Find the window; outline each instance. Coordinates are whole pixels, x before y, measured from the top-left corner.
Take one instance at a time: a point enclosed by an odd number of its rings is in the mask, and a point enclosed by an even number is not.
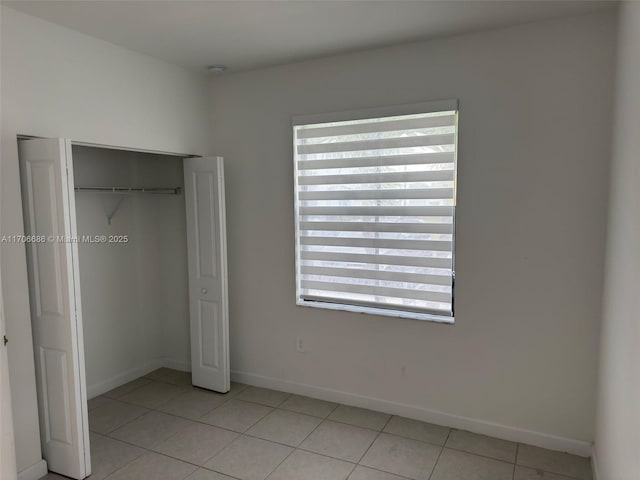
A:
[[[457,101],[447,101],[315,116],[295,117],[293,123],[295,184],[297,304],[319,307],[453,322],[455,184],[456,175]]]

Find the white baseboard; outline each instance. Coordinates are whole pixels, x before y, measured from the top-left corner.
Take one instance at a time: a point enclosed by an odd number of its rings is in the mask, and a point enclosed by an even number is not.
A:
[[[398,415],[452,428],[463,430],[507,440],[587,457],[591,455],[592,443],[499,424],[438,411],[418,406],[405,404],[311,385],[293,382],[246,372],[231,371],[232,380],[264,388],[269,388],[312,397],[328,401],[375,410],[390,414]]]
[[[107,379],[87,387],[87,398],[91,399],[147,374],[161,367],[171,368],[176,370],[185,371],[191,371],[191,363],[178,360],[166,358],[157,358],[137,367],[131,369],[113,376]]]
[[[31,466],[23,470],[18,473],[18,480],[37,480],[48,474],[47,464],[46,461],[43,459]]]
[[[154,370],[163,366],[161,359],[156,359],[139,366],[118,374],[92,385],[88,385],[87,390],[87,396],[89,400],[109,391],[128,382],[129,382],[147,374]]]
[[[170,368],[176,370],[187,372],[191,372],[191,361],[186,362],[181,360],[177,360],[168,358],[163,358],[159,361],[161,361],[163,367]]]
[[[591,463],[593,476],[593,480],[598,480],[600,479],[597,461],[596,450],[596,448],[595,443],[592,447],[591,452]]]

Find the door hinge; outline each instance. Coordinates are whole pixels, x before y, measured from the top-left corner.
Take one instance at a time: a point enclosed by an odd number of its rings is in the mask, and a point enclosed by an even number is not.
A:
[[[4,346],[6,346],[8,342],[8,340],[5,334],[3,337],[3,342]]]

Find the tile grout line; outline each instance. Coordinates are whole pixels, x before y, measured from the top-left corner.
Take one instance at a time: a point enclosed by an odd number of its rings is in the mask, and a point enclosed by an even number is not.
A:
[[[349,423],[339,420],[329,418],[332,413],[339,408],[343,404],[336,403],[334,408],[332,410],[326,417],[321,417],[316,415],[312,415],[291,410],[281,407],[282,404],[292,396],[296,394],[288,394],[288,397],[284,399],[276,406],[268,405],[263,403],[259,403],[251,400],[240,399],[236,396],[227,398],[220,404],[213,408],[209,411],[197,419],[193,419],[168,412],[163,411],[157,409],[178,398],[179,396],[189,392],[188,387],[187,390],[168,400],[158,405],[151,407],[129,402],[123,400],[111,398],[112,399],[124,403],[142,408],[145,408],[150,411],[158,411],[158,412],[189,420],[220,428],[226,429],[225,427],[221,427],[213,424],[209,424],[200,420],[205,416],[208,415],[225,404],[230,400],[235,400],[265,407],[270,408],[273,410],[283,410],[320,419],[324,420],[328,420],[339,423],[347,425],[359,427],[378,432],[382,431],[371,428],[353,424],[354,423]],[[382,428],[384,429],[391,419],[393,417],[398,415],[386,414],[390,417]],[[169,385],[169,384],[155,380],[146,379],[152,382],[161,383]],[[214,395],[219,395],[221,396],[226,394],[219,394],[216,392],[210,392]],[[270,412],[261,417],[259,421],[271,413]],[[140,417],[149,412],[145,412],[136,418]],[[247,430],[256,425],[253,423]],[[135,388],[137,389],[146,386],[143,385]],[[315,400],[319,400],[312,397],[307,397]],[[116,429],[120,428],[126,424],[126,423],[121,426],[117,427]],[[384,414],[384,412],[380,412],[374,411],[375,412]],[[200,388],[198,387],[190,386],[193,388]],[[245,433],[246,429],[245,432],[236,432],[239,433]],[[336,402],[326,402],[329,403],[334,403]],[[205,388],[204,390],[206,393],[207,391]],[[251,387],[249,384],[247,387]],[[260,386],[255,388],[261,388]],[[238,392],[239,395],[242,392]],[[430,443],[429,441],[424,443]],[[101,407],[95,407],[98,408],[103,408]],[[408,437],[402,437],[405,438],[410,438]],[[245,388],[243,391],[247,389]]]
[[[505,460],[476,453],[449,446],[444,445],[443,447],[447,449],[481,458],[498,462],[505,463],[511,465],[515,465],[515,463],[510,461]],[[551,471],[546,473],[552,473]]]
[[[520,444],[518,443],[516,443],[516,449],[515,454],[513,467],[512,480],[515,480],[516,464],[517,466],[518,453]]]
[[[147,411],[141,413],[135,417],[120,425],[104,433],[95,431],[93,430],[89,427],[90,432],[96,433],[104,436],[108,436],[112,433],[121,428],[134,421],[139,419],[152,411],[153,410],[147,409]]]
[[[389,422],[398,415],[390,415],[381,430],[377,430],[329,418],[340,406],[340,403],[330,402],[312,397],[305,397],[335,405],[327,415],[322,417],[288,409],[282,405],[294,395],[301,397],[306,396],[283,392],[288,395],[275,406],[265,404],[250,400],[241,399],[237,397],[253,386],[245,384],[237,384],[244,387],[240,389],[231,396],[224,394],[213,392],[190,385],[183,385],[167,382],[161,379],[171,374],[170,372],[157,379],[152,379],[145,376],[133,380],[129,383],[142,379],[148,381],[140,385],[136,386],[118,396],[108,396],[109,391],[99,396],[114,401],[148,410],[106,433],[90,430],[93,434],[129,445],[148,453],[153,453],[200,468],[217,472],[202,465],[195,464],[185,460],[125,441],[111,435],[116,431],[152,412],[156,412],[167,415],[189,422],[220,429],[236,434],[238,436],[209,458],[207,462],[240,437],[244,436],[270,442],[294,449],[276,468],[276,469],[293,453],[298,450],[349,463],[354,463],[347,460],[311,451],[300,447],[320,426],[327,421],[334,422],[378,432],[370,445],[355,464],[349,475],[352,474],[357,465],[367,466],[361,463],[363,459],[383,433]],[[318,425],[295,447],[271,440],[248,434],[247,432],[275,410],[285,411],[320,419]],[[244,431],[240,432],[202,421],[203,418],[234,399],[239,401],[270,408],[270,412],[261,417]],[[163,411],[158,409],[192,391],[201,391],[223,399],[221,403],[212,408],[197,419],[194,419]],[[155,406],[151,407],[129,402],[121,398],[152,384],[158,384],[181,388],[182,391]],[[453,429],[449,427],[444,427],[449,429],[445,443],[441,445],[434,443],[410,437],[388,433],[390,435],[441,447],[429,479],[433,477],[438,463],[445,448],[449,448],[457,451],[476,456],[506,463],[511,463],[504,460],[446,446]],[[515,475],[518,464],[519,442],[516,442],[516,457],[513,463],[512,480],[515,480]],[[141,457],[143,453],[108,475],[110,477]],[[158,445],[174,437],[189,427],[185,426],[161,441]],[[90,411],[105,408],[105,406],[97,406]],[[371,467],[366,467],[383,472],[390,473]],[[570,480],[576,477],[565,476]],[[277,389],[272,391],[279,392]]]
[[[193,423],[223,430],[240,435],[244,435],[246,431],[252,427],[253,425],[243,432],[238,432],[238,431],[216,425],[210,424],[199,420],[195,420],[170,413],[157,410],[150,410],[142,415],[118,427],[114,430],[107,434],[97,432],[93,432],[105,436],[107,436],[115,440],[124,441],[116,437],[112,437],[111,434],[120,429],[139,419],[143,416],[153,412],[156,412],[182,420]],[[162,441],[165,441],[172,437],[184,429],[181,429]],[[266,415],[262,417],[257,421],[262,420]],[[211,412],[217,408],[212,409]],[[140,448],[146,448],[145,446]]]
[[[531,469],[543,471],[543,472],[562,477],[564,477],[568,480],[584,480],[586,479],[581,479],[572,475],[567,475],[563,473],[548,471],[535,466],[525,464],[521,463],[518,463],[518,458],[516,454],[515,465],[525,467]],[[520,445],[527,445],[518,442],[518,453]],[[565,452],[556,452],[559,453],[567,453]],[[541,447],[535,447],[538,448],[543,448]],[[570,455],[572,454],[567,454]]]
[[[139,455],[137,455],[126,463],[121,467],[114,470],[110,472],[106,475],[105,480],[109,477],[118,472],[118,471],[132,463],[147,453],[148,453],[148,450],[142,447],[137,446],[129,444],[133,446],[141,451]],[[105,436],[106,435],[101,435],[102,437],[107,439],[110,440],[115,440],[111,437]],[[118,441],[120,440],[116,440],[114,441]]]
[[[289,411],[284,409],[277,408],[289,399],[293,394],[290,394],[280,402],[277,406],[273,407],[271,411],[263,416],[253,424],[249,427],[235,439],[222,449],[218,452],[210,457],[206,463],[210,461],[229,445],[234,442],[239,438],[245,436],[249,438],[253,438],[278,444],[293,449],[273,470],[271,470],[268,474],[265,480],[287,460],[299,447],[294,447],[258,437],[253,436],[247,433],[254,426],[276,410]],[[322,419],[313,429],[302,441],[297,444],[300,445],[322,424],[324,420]],[[217,407],[211,410],[211,411],[215,410]],[[291,413],[297,413],[296,411]],[[318,418],[317,416],[312,418]],[[311,417],[313,416],[307,415]]]
[[[148,414],[155,411],[156,412],[183,420],[227,431],[241,435],[246,435],[250,437],[269,441],[277,444],[294,448],[299,448],[279,442],[273,440],[260,437],[247,433],[252,428],[258,423],[272,413],[277,410],[299,414],[321,420],[320,425],[325,421],[338,423],[344,425],[365,429],[377,433],[375,441],[381,433],[404,439],[410,440],[442,448],[442,444],[414,438],[394,433],[386,432],[384,430],[393,417],[398,415],[391,415],[382,428],[382,430],[378,430],[334,419],[329,418],[330,414],[326,417],[321,417],[284,409],[279,407],[272,407],[246,400],[236,400],[239,401],[273,409],[261,417],[249,426],[246,430],[242,431],[233,430],[227,427],[205,422],[202,419],[227,403],[234,398],[229,398],[224,401],[197,419],[186,417],[173,413],[156,409],[165,403],[155,408],[141,407],[140,405],[130,404],[143,408],[147,408],[147,411],[107,433],[93,432],[117,440],[119,438],[109,436],[114,432],[122,428]],[[511,464],[514,463],[505,460],[451,447],[445,447],[450,449],[476,456],[492,460]],[[442,427],[448,429],[447,440],[450,433],[453,429],[446,427]],[[181,432],[179,431],[170,436],[169,438]],[[337,405],[334,410],[341,406]]]
[[[180,417],[185,418],[192,421],[197,421],[202,418],[203,418],[211,413],[216,409],[224,405],[229,402],[232,398],[226,399],[222,399],[221,403],[217,405],[206,411],[206,412],[196,419],[189,417],[183,416],[170,412],[163,410],[158,409],[165,406],[170,402],[179,398],[177,397],[159,406],[155,410],[159,412]]]
[[[353,466],[349,473],[347,477],[351,475],[354,469],[358,466],[359,462],[354,462],[340,458],[335,457],[325,454],[305,449],[300,447],[304,441],[312,435],[315,430],[319,428],[325,421],[332,421],[327,418],[321,419],[319,417],[313,417],[321,420],[315,428],[300,442],[299,442],[297,446],[293,446],[286,444],[281,443],[270,439],[266,439],[252,435],[248,433],[241,433],[238,438],[244,436],[250,438],[261,440],[269,442],[286,447],[293,449],[268,475],[269,476],[283,463],[297,450],[315,455],[321,456],[325,458],[339,461],[351,464]],[[220,452],[218,452],[208,459],[207,462],[208,462]],[[385,426],[391,419],[390,417],[385,424]],[[389,473],[381,470],[377,470],[385,473]],[[377,431],[378,435],[383,432]],[[210,469],[205,466],[201,468]],[[345,425],[353,426],[354,425],[346,424]],[[368,429],[368,430],[375,431],[375,430]],[[227,447],[225,446],[223,449]],[[366,449],[370,448],[370,446]]]
[[[394,436],[411,440],[416,440],[387,433],[382,430],[377,432],[378,434],[362,456],[359,461],[355,463],[341,458],[333,457],[329,455],[308,450],[274,441],[265,439],[247,434],[224,429],[227,431],[239,435],[228,444],[223,447],[217,452],[206,460],[204,463],[208,462],[231,444],[243,436],[254,439],[266,441],[292,449],[292,451],[268,474],[267,478],[288,458],[297,450],[321,456],[327,458],[352,464],[353,467],[349,474],[350,476],[358,465],[384,473],[396,475],[398,477],[410,479],[401,475],[365,465],[360,463],[373,444],[381,434],[385,433]],[[197,469],[203,469],[229,476],[232,478],[238,478],[203,465],[197,464],[181,458],[175,457],[169,454],[154,450],[152,448],[144,447],[119,439],[95,432],[93,433],[106,438],[124,443],[143,450],[141,454],[113,472],[111,472],[106,479],[132,463],[146,453],[150,453],[159,455],[184,463],[197,467]],[[441,455],[444,450],[449,437],[453,429],[448,429],[450,430],[444,445],[438,445],[426,442],[420,442],[435,446],[440,446],[441,450],[435,463],[429,478],[430,480],[435,472],[436,467]],[[457,449],[446,447],[447,448],[471,455],[498,461],[500,460],[490,457],[483,456]],[[324,422],[322,422],[298,445],[300,445]],[[172,437],[176,434],[173,434],[166,439],[158,443],[160,444]],[[565,477],[570,480],[579,480],[569,476]],[[514,462],[514,475],[516,465]],[[527,467],[531,469],[536,467]],[[388,424],[391,419],[386,422]]]
[[[450,435],[455,429],[434,424],[433,425],[448,429],[447,437],[444,444],[437,443],[406,436],[394,433],[386,432],[384,430],[394,417],[400,417],[397,415],[389,415],[389,419],[385,423],[381,430],[378,430],[349,423],[339,420],[329,418],[330,416],[341,404],[337,404],[329,415],[323,418],[318,416],[303,413],[285,409],[280,406],[287,400],[285,399],[279,406],[274,407],[258,403],[248,400],[242,400],[238,399],[238,401],[249,403],[256,405],[272,408],[272,411],[266,414],[249,427],[244,432],[239,432],[223,427],[201,421],[202,418],[227,403],[231,398],[214,408],[203,416],[196,420],[180,416],[172,413],[160,411],[159,412],[179,418],[225,430],[258,439],[270,441],[277,444],[290,447],[291,445],[284,444],[273,440],[260,437],[246,433],[258,423],[276,410],[282,410],[319,419],[321,419],[321,423],[328,421],[342,424],[343,425],[351,426],[368,430],[379,433],[374,440],[375,442],[380,434],[384,433],[396,437],[419,442],[438,447],[443,447],[460,452],[492,460],[515,465],[515,460],[512,462],[502,459],[481,454],[445,445],[448,440]],[[343,460],[336,457],[329,457],[331,458],[335,458],[339,460]],[[364,453],[360,460],[365,456],[366,452]],[[380,412],[374,411],[377,413],[383,413],[385,412]],[[518,446],[519,444],[513,441]],[[308,435],[303,441],[307,439]],[[291,447],[294,448],[300,448],[298,447]],[[307,451],[309,450],[301,449]]]
[[[269,476],[270,476],[297,450],[298,450],[298,447],[294,447],[288,446],[293,449],[292,450],[274,469],[269,472],[269,473],[265,478],[265,480],[267,480]],[[298,443],[298,446],[302,444],[320,425],[325,421],[323,420],[322,419],[302,441]],[[354,466],[349,473],[346,478],[351,475],[352,471],[355,466]],[[245,433],[245,434],[242,435],[245,435],[251,438],[255,438]],[[280,403],[280,405],[286,401],[286,399]],[[299,449],[303,452],[305,450]],[[290,398],[291,394],[290,396],[286,398]]]
[[[271,476],[287,459],[296,451],[296,447],[288,447],[293,449],[285,457],[281,462],[280,462],[265,476],[265,480],[267,480],[269,476]]]
[[[109,432],[112,433],[121,428],[152,412],[156,412],[174,417],[183,420],[225,430],[239,435],[239,436],[220,450],[220,451],[244,434],[215,426],[176,415],[158,410],[157,408],[163,406],[183,394],[189,393],[188,387],[185,391],[170,399],[154,407],[145,407],[117,399],[113,400],[147,409],[144,413]],[[138,445],[116,437],[113,437],[108,434],[98,434],[108,438],[141,449],[145,452],[138,456],[108,475],[105,480],[116,473],[129,465],[146,453],[151,453],[159,455],[197,467],[196,470],[202,468],[218,473],[222,473],[194,463],[158,451],[152,450],[153,446],[150,448]],[[161,444],[185,430],[189,426],[185,426],[172,434],[168,437],[157,443],[157,446]],[[214,410],[228,402],[232,397],[226,399],[219,405],[213,408],[202,416],[207,415]],[[162,383],[170,386],[170,384],[149,379],[151,382]],[[147,385],[148,383],[134,389],[134,391]],[[212,458],[220,452],[217,452],[209,458],[207,462]],[[196,472],[192,472],[186,476],[189,476]]]
[[[430,442],[383,431],[394,416],[387,420],[382,430],[375,430],[329,419],[320,419],[320,417],[312,417],[321,420],[319,424],[296,446],[289,445],[275,440],[261,437],[248,433],[251,428],[269,415],[267,414],[259,419],[253,425],[243,432],[239,432],[234,430],[183,417],[173,414],[159,411],[159,412],[173,417],[182,420],[209,427],[221,429],[227,432],[236,434],[238,436],[219,451],[207,459],[207,463],[222,450],[242,436],[265,441],[286,447],[301,450],[307,452],[350,463],[354,463],[352,461],[317,452],[300,447],[309,436],[326,421],[333,422],[364,429],[374,432],[377,434],[367,449],[356,463],[358,465],[371,447],[379,437],[383,433],[390,436],[413,441],[441,448],[440,455],[445,448],[474,456],[508,464],[515,465],[514,463],[452,447],[447,447],[446,443],[453,429],[449,429],[444,445]],[[117,437],[113,437],[108,434],[93,432],[111,439],[125,443],[157,453],[162,453],[153,449],[128,442]],[[167,441],[184,431],[189,426],[185,426],[159,442],[158,445]],[[165,456],[189,463],[188,461],[164,453]],[[375,469],[383,472],[390,473],[373,467],[366,467]],[[117,430],[127,425],[125,424],[115,429]],[[131,423],[137,419],[135,419],[127,423]],[[274,408],[270,414],[277,409]],[[147,414],[154,410],[150,410]]]
[[[251,388],[260,388],[264,390],[269,390],[280,393],[283,393],[287,396],[277,403],[278,404],[273,405],[262,403],[255,401],[239,398],[239,400],[251,403],[268,407],[275,409],[278,408],[292,396],[293,394],[286,392],[262,388],[263,387],[254,387],[249,385],[249,386],[238,393],[237,397]]]
[[[184,480],[191,476],[203,467],[199,465],[163,453],[142,447],[138,447],[149,453],[152,453],[160,455],[182,462],[195,466],[196,470],[186,475],[182,480]],[[185,391],[169,399],[150,409],[149,410],[170,415],[169,413],[158,410],[158,408],[163,406],[185,394],[189,393],[188,386]],[[162,379],[168,376],[172,372],[167,372],[165,375],[157,379],[148,379],[153,382],[182,387],[182,385],[178,385],[168,382],[163,382]],[[188,428],[186,425],[184,428],[180,429],[166,439],[162,440],[158,445],[164,443]],[[181,417],[177,415],[173,415],[173,416],[187,420],[191,420],[184,417]],[[225,403],[228,400],[224,400],[219,406]],[[210,412],[206,412],[203,416],[208,414]],[[216,407],[215,407],[210,410],[213,411]],[[128,465],[133,462],[129,462]],[[108,480],[108,478],[104,479]]]
[[[320,417],[315,415],[311,415],[286,409],[281,407],[284,402],[294,394],[289,394],[289,396],[280,402],[277,406],[273,406],[264,404],[249,400],[239,399],[235,397],[231,397],[227,399],[219,405],[213,408],[208,412],[203,415],[198,419],[193,419],[174,414],[157,409],[170,401],[175,399],[179,397],[174,397],[168,401],[154,407],[146,407],[138,404],[130,403],[125,401],[117,400],[121,402],[155,411],[176,417],[189,420],[194,422],[203,423],[203,424],[220,428],[238,433],[245,434],[245,433],[268,415],[272,413],[273,410],[282,410],[321,419],[356,427],[363,428],[373,431],[381,433],[391,420],[394,416],[398,418],[398,415],[386,414],[383,412],[374,411],[374,412],[389,415],[389,419],[385,423],[381,430],[377,430],[372,428],[362,426],[335,419],[329,418],[332,413],[339,408],[343,404],[337,404],[328,416],[324,417]],[[255,405],[266,407],[272,409],[272,411],[266,414],[254,423],[243,432],[239,432],[223,427],[214,424],[210,424],[202,421],[203,417],[209,414],[226,404],[230,400],[236,400],[242,402],[249,403]],[[395,434],[384,432],[385,433],[407,439],[412,440],[418,441],[424,443],[437,446],[442,446],[439,444],[435,443]],[[450,429],[450,427],[439,425],[438,426],[445,428]],[[118,429],[127,424],[123,424],[123,425],[116,428]],[[188,390],[182,393],[188,393]],[[255,388],[261,388],[260,386]],[[354,408],[360,408],[359,406]],[[260,438],[259,436],[254,438]],[[486,458],[492,458],[491,456]],[[333,402],[327,402],[330,403],[335,403]],[[212,393],[216,394],[215,392]],[[310,398],[314,397],[307,397]]]
[[[302,395],[290,394],[290,396],[285,400],[277,407],[274,408],[303,415],[306,415],[312,417],[318,418],[322,420],[327,420],[332,413],[341,405],[334,402],[325,401],[320,399],[316,399],[312,397],[306,397]],[[301,397],[326,403],[333,404],[333,406],[328,414],[324,416],[315,415],[294,410],[282,406],[288,400],[294,396]]]
[[[124,465],[108,475],[105,479],[106,480],[113,475],[126,467],[140,458],[144,455],[149,453],[162,456],[170,459],[196,467],[198,469],[204,469],[212,471],[218,473],[222,473],[202,465],[197,464],[180,458],[174,457],[168,454],[154,450],[151,448],[143,447],[124,440],[116,439],[111,437],[107,437],[107,438],[118,441],[127,445],[143,450],[143,453],[133,459]],[[233,478],[237,478],[230,475],[224,474]],[[223,449],[226,448],[227,444]],[[217,455],[218,451],[214,456]],[[191,475],[191,473],[187,475]]]
[[[266,441],[290,448],[295,449],[275,468],[277,469],[296,449],[310,453],[320,455],[324,457],[346,462],[349,463],[354,463],[343,459],[334,457],[324,454],[319,453],[304,449],[299,447],[320,425],[326,421],[336,422],[344,425],[353,426],[357,428],[363,428],[367,430],[373,431],[377,433],[376,437],[373,440],[366,450],[361,456],[359,460],[354,464],[354,467],[351,471],[350,475],[358,464],[359,466],[362,460],[378,438],[380,437],[382,433],[400,438],[411,440],[430,445],[441,447],[441,453],[444,445],[435,444],[433,443],[402,436],[384,432],[384,430],[388,425],[391,421],[395,415],[390,415],[380,430],[376,430],[351,424],[337,420],[330,419],[329,417],[338,407],[339,409],[340,404],[337,404],[329,415],[321,420],[319,424],[295,447],[275,441],[271,439],[267,439],[255,436],[247,433],[250,429],[274,411],[279,410],[289,411],[279,407],[293,394],[291,394],[275,407],[272,407],[247,400],[238,399],[238,401],[250,403],[256,405],[264,406],[272,409],[271,411],[259,419],[249,427],[243,432],[239,432],[231,430],[221,427],[196,420],[188,419],[184,417],[170,413],[164,412],[157,410],[157,407],[153,409],[149,409],[145,414],[155,411],[181,419],[204,425],[222,429],[234,433],[239,434],[239,436],[231,442],[218,452],[217,452],[208,459],[207,462],[213,458],[225,448],[232,443],[242,436],[261,440]],[[151,452],[160,454],[168,457],[173,458],[179,461],[185,461],[183,460],[151,449],[147,449],[146,447],[138,447],[143,448]],[[167,438],[162,440],[158,445],[168,440],[182,431],[188,427],[184,427]],[[201,418],[207,415],[212,412],[226,403],[232,399],[228,399],[221,404],[215,407],[208,413],[204,414]],[[302,415],[304,415],[315,418],[321,418],[315,416],[303,414],[298,412],[292,412]],[[386,473],[390,473],[383,470],[373,469]],[[447,435],[447,439],[450,434],[451,430],[450,428]],[[108,437],[117,440],[117,438],[113,437]],[[167,402],[157,406],[159,407],[163,405]],[[208,469],[207,467],[202,466],[200,467]],[[127,422],[130,423],[136,419]],[[275,469],[269,474],[271,475]],[[124,425],[117,428],[122,428]],[[379,413],[384,413],[382,412],[376,412]],[[185,462],[188,463],[192,462]],[[435,463],[434,468],[435,470]]]
[[[384,431],[385,427],[386,428],[393,417],[391,414],[385,423],[382,427],[377,433],[377,434],[371,443],[365,451],[360,458],[357,463],[358,465],[362,465],[361,461],[362,463],[362,461]],[[363,465],[364,466],[366,467],[366,465]]]
[[[327,417],[322,419],[322,420],[326,420],[331,422],[338,423],[344,425],[351,426],[364,429],[375,432],[380,432],[381,430],[376,429],[368,427],[364,427],[360,425],[356,425],[356,424],[334,419]],[[385,422],[385,427],[381,427],[383,428],[387,427]],[[321,417],[317,417],[315,418],[319,418]]]
[[[265,479],[266,480],[292,455],[298,450],[300,451],[317,455],[334,460],[342,461],[346,463],[352,464],[353,466],[345,478],[348,478],[353,472],[357,465],[357,463],[350,462],[344,459],[340,459],[316,452],[313,452],[299,447],[328,419],[328,417],[321,420],[303,440],[299,442],[297,446],[293,447],[289,445],[284,445],[292,448],[292,452],[284,459],[269,473]],[[263,439],[259,437],[254,437],[246,432],[244,435],[251,438],[256,438],[267,441],[271,441],[278,444],[283,445],[278,442],[274,442],[270,440]],[[338,407],[338,404],[334,409]],[[313,418],[319,418],[318,416]]]
[[[428,480],[431,480],[436,471],[437,465],[439,461],[451,434],[453,430],[450,427],[445,440],[441,447],[440,451],[438,455],[430,473],[429,478]]]
[[[261,437],[248,433],[252,427],[249,427],[245,432],[239,433],[239,437],[242,436],[265,441],[286,447],[305,452],[348,463],[357,466],[357,462],[353,462],[345,459],[331,456],[323,453],[317,452],[300,447],[321,425],[327,421],[331,422],[334,421],[327,418],[323,418],[282,409],[280,408],[274,408],[273,411],[278,410],[305,415],[320,420],[320,422],[312,429],[310,433],[305,436],[304,439],[295,446],[279,442],[275,440]],[[357,428],[365,428],[339,422],[336,422],[344,425],[353,426]],[[255,423],[257,424],[270,414],[267,414]],[[207,462],[217,455],[218,452],[208,459]],[[366,429],[378,433],[380,432],[370,429]],[[214,427],[218,429],[223,427]],[[292,454],[292,451],[287,457]],[[210,426],[212,425],[206,424],[204,424]]]
[[[374,467],[361,464],[357,464],[356,467],[360,467],[389,475],[392,475],[398,477],[399,479],[406,480],[416,480],[409,477],[404,476],[397,473],[392,473],[381,469],[377,467]]]
[[[305,442],[326,420],[327,419],[321,419],[319,423],[311,430],[308,435],[306,435],[304,439],[300,442],[298,444],[295,448],[297,448]]]
[[[207,426],[221,429],[239,435],[234,439],[210,457],[204,463],[206,464],[223,450],[238,439],[244,436],[265,441],[271,441],[249,435],[246,432],[271,413],[277,409],[287,411],[278,407],[293,395],[289,393],[278,405],[274,407],[245,400],[237,399],[240,401],[244,401],[252,404],[269,407],[272,410],[263,416],[250,426],[243,432],[238,432],[202,422],[190,419],[166,412],[163,412],[157,409],[184,394],[189,393],[188,387],[186,390],[162,403],[153,407],[146,407],[110,397],[104,397],[113,400],[147,409],[147,411],[117,427],[108,433],[112,433],[119,429],[152,412],[159,412],[173,417]],[[188,474],[185,478],[191,475],[201,468],[218,473],[226,474],[217,471],[202,465],[196,464],[152,449],[153,447],[149,448],[134,444],[118,438],[110,436],[109,434],[103,434],[96,432],[92,432],[106,438],[117,441],[140,449],[144,452],[131,460],[121,467],[108,474],[105,480],[121,470],[128,466],[147,453],[157,454],[162,456],[194,466],[196,470]],[[276,442],[271,442],[293,449],[267,476],[271,475],[285,460],[295,452],[298,448]],[[168,385],[173,385],[168,383],[146,378],[150,382],[135,388],[130,391],[123,394],[123,396],[128,394],[153,382]],[[208,412],[202,415],[200,418],[204,417],[218,408],[225,404],[235,397],[230,397],[225,399],[222,403],[213,408]],[[157,445],[165,442],[177,435],[189,427],[185,426],[161,441]],[[300,445],[325,420],[321,419],[317,426],[298,444]],[[249,387],[244,387],[238,394],[247,389]],[[331,413],[339,406],[337,403]],[[324,456],[328,459],[333,457]],[[353,471],[353,467],[349,474]],[[315,418],[320,417],[311,416]]]
[[[153,408],[147,407],[143,407],[140,405],[123,402],[124,403],[142,408],[146,408],[148,410],[137,417],[117,427],[108,433],[104,433],[96,432],[114,439],[119,440],[117,437],[111,437],[110,434],[136,420],[152,412],[156,412],[183,420],[225,430],[231,432],[273,442],[285,446],[292,447],[289,445],[255,436],[247,433],[254,426],[276,410],[294,413],[301,415],[310,417],[321,420],[320,424],[318,426],[325,421],[335,422],[343,425],[352,426],[357,428],[361,428],[378,433],[382,433],[382,430],[378,430],[349,423],[342,421],[329,418],[330,414],[326,417],[321,417],[288,410],[277,407],[273,407],[246,400],[237,399],[237,401],[247,403],[264,407],[271,408],[271,411],[262,416],[246,429],[240,432],[229,428],[205,422],[201,419],[203,418],[235,398],[229,398],[224,401],[197,419],[190,418],[181,416],[174,413],[167,412],[157,409],[167,403],[167,401]],[[394,416],[390,414],[390,417],[382,428],[383,430]],[[412,440],[415,440],[409,437],[405,437],[398,435],[387,433],[391,435]],[[421,442],[439,446],[438,444],[434,444],[420,440],[416,440]],[[337,404],[334,408],[335,411],[341,404]],[[170,438],[180,432],[176,432],[169,437]],[[168,401],[170,401],[179,397],[175,397]]]
[[[202,422],[199,420],[219,408],[234,397],[225,400],[219,405],[213,408],[207,413],[203,415],[197,420],[188,419],[174,414],[158,410],[158,408],[165,405],[169,402],[189,392],[188,389],[183,392],[154,407],[150,408],[149,411],[130,421],[127,424],[132,422],[146,414],[155,411],[181,419],[205,425],[223,429],[235,433],[239,433],[239,436],[209,458],[205,463],[209,462],[212,459],[228,446],[239,438],[244,436],[270,442],[293,449],[269,474],[270,475],[297,450],[299,450],[313,454],[319,455],[328,458],[354,464],[348,476],[350,476],[366,455],[376,441],[382,434],[395,415],[390,415],[380,430],[375,430],[351,424],[337,420],[329,419],[330,415],[339,408],[340,404],[336,404],[332,411],[324,418],[317,425],[298,445],[294,447],[271,440],[258,437],[247,433],[254,426],[276,410],[280,410],[289,411],[280,407],[294,394],[290,394],[275,406],[266,405],[248,400],[238,399],[236,400],[266,407],[273,409],[271,411],[260,418],[243,432],[238,432]],[[327,420],[346,425],[358,427],[377,432],[376,436],[366,450],[360,457],[358,461],[354,463],[347,460],[337,458],[304,449],[299,447],[319,426]],[[150,449],[145,448],[147,447],[140,447],[134,444],[129,444],[135,446],[136,446],[150,452],[158,454],[180,461],[194,465],[199,468],[204,468],[212,471],[216,471],[203,466],[199,465]],[[167,441],[180,433],[188,427],[184,427],[158,443],[158,445]],[[428,444],[433,445],[432,443],[419,440],[413,439],[399,435],[389,434],[390,435],[417,441]],[[307,415],[298,412],[292,412],[302,415]],[[321,418],[311,415],[306,416],[317,418]],[[431,474],[432,475],[435,468],[435,463]],[[116,430],[125,426],[125,424],[120,427],[116,428]],[[450,428],[447,437],[450,435],[451,430]],[[143,388],[146,385],[143,385],[137,388]],[[444,447],[443,444],[440,453],[440,455]],[[382,470],[377,470],[382,472],[389,473]],[[113,439],[121,441],[120,439],[115,438]],[[163,382],[157,382],[159,383],[168,384]],[[380,414],[384,412],[376,412]],[[123,401],[123,403],[129,403],[124,401]],[[435,444],[435,446],[441,446],[436,444]],[[246,387],[243,391],[247,389]]]
[[[236,435],[236,437],[228,443],[221,448],[216,452],[205,460],[204,463],[205,465],[207,463],[215,456],[223,450],[229,445],[237,440],[243,433],[240,433],[225,429],[198,422],[192,422],[199,425],[208,426],[213,428],[217,428]],[[168,437],[157,444],[159,446],[164,443],[168,441],[184,431],[192,425],[188,425],[180,429],[173,434]],[[181,461],[185,461],[185,460],[166,454],[168,456],[176,459]],[[152,451],[162,454],[162,452],[158,452],[152,449]],[[202,465],[199,467],[204,468],[204,465]],[[179,416],[176,418],[184,418]],[[166,415],[171,415],[170,413]],[[191,463],[190,461],[186,463]]]

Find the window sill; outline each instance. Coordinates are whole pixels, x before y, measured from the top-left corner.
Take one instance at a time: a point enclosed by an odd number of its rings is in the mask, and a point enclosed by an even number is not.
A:
[[[416,320],[447,324],[455,324],[455,317],[450,317],[441,315],[425,313],[411,312],[399,310],[360,306],[325,302],[297,300],[296,304],[300,306],[358,313]]]

